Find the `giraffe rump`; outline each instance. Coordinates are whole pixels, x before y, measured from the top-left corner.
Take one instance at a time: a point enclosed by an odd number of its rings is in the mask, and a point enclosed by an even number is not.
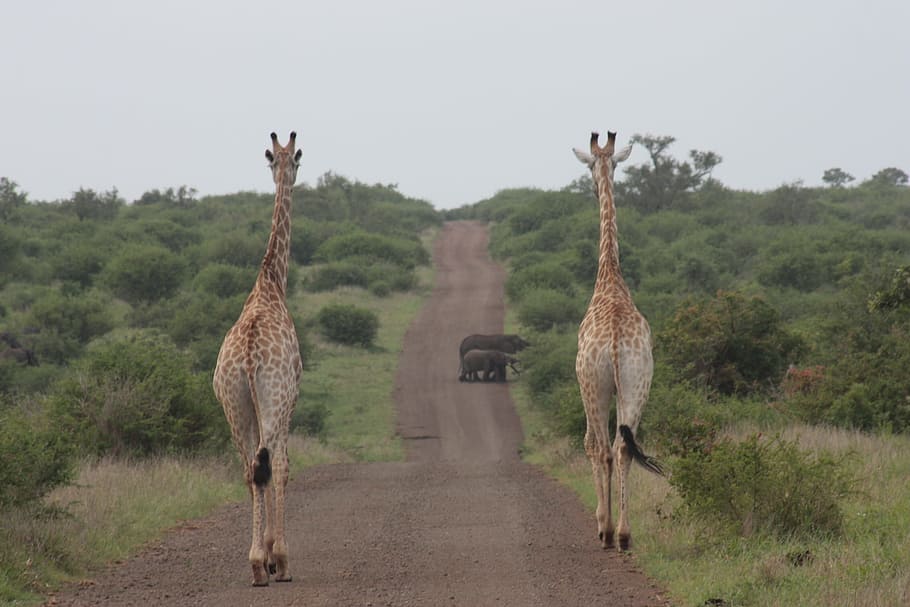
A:
[[[666,476],[659,463],[652,457],[645,455],[637,444],[634,438],[633,432],[629,426],[624,424],[619,427],[620,434],[626,445],[633,460],[645,469],[660,476]]]

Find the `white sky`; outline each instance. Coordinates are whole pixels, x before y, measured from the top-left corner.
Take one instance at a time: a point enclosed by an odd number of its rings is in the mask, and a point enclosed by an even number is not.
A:
[[[690,149],[711,150],[724,157],[714,176],[732,188],[764,190],[799,179],[816,186],[825,168],[840,167],[861,180],[890,165],[910,173],[910,3],[906,0],[695,0],[683,1],[389,0],[154,0],[3,0],[0,10],[0,175],[16,181],[32,200],[62,200],[81,187],[104,191],[116,187],[128,201],[153,188],[192,186],[202,195],[274,188],[263,155],[274,129],[283,143],[294,129],[305,153],[298,180],[313,184],[326,170],[369,183],[397,183],[401,192],[447,209],[475,202],[508,187],[560,188],[585,172],[570,150],[587,144],[590,131],[617,130],[621,145],[635,132],[675,136],[672,154],[685,159]],[[645,150],[637,148],[628,163],[646,162]]]

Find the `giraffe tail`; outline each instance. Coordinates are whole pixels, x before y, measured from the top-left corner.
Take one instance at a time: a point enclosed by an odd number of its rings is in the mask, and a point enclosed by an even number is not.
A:
[[[254,354],[248,345],[246,368],[248,386],[258,426],[260,445],[254,457],[252,468],[254,484],[261,488],[269,483],[272,475],[270,453],[267,447],[262,446],[263,436],[262,420],[256,381],[257,369]],[[251,333],[257,330],[257,326],[253,324],[250,328]]]
[[[626,445],[634,461],[647,470],[653,473],[662,476],[666,476],[659,463],[652,457],[648,456],[641,451],[634,438],[633,432],[629,426],[622,424],[619,428],[620,434]]]
[[[268,448],[264,447],[260,447],[256,454],[253,466],[253,479],[255,484],[261,487],[266,485],[271,479],[271,473],[270,454]]]

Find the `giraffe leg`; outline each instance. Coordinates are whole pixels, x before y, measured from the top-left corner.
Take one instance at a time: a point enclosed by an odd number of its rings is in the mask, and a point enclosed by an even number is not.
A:
[[[265,494],[266,488],[251,481],[252,505],[253,517],[251,546],[249,554],[249,560],[252,570],[254,586],[267,586],[269,582],[269,574],[267,566],[268,554],[263,539],[263,532],[265,509]]]
[[[605,460],[603,456],[605,452],[609,453],[597,438],[596,433],[589,427],[586,433],[584,443],[586,452],[591,463],[597,499],[596,515],[598,538],[602,543],[604,549],[612,547],[614,535],[612,516],[611,498],[609,490],[609,480],[612,475],[612,457]]]
[[[275,541],[275,532],[274,528],[275,512],[275,483],[273,482],[265,489],[265,521],[264,542],[267,554],[267,570],[270,575],[274,575],[277,570],[275,559],[273,553],[273,549]]]
[[[615,442],[619,467],[619,486],[620,510],[618,524],[619,549],[623,551],[629,550],[631,546],[631,529],[628,514],[629,473],[632,460],[631,453],[627,444],[621,437],[617,437]]]
[[[274,470],[273,484],[274,488],[274,511],[273,522],[274,542],[270,550],[276,570],[275,582],[289,582],[293,580],[289,571],[288,562],[288,549],[285,531],[285,492],[289,477],[289,468],[286,450],[281,450],[280,455],[277,454]]]

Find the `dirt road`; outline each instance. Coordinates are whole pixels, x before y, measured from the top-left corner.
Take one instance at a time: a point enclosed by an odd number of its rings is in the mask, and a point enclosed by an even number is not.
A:
[[[590,606],[637,607],[665,605],[656,586],[634,568],[634,560],[599,548],[593,519],[573,494],[518,458],[522,432],[506,385],[458,383],[458,345],[464,334],[503,331],[503,271],[487,257],[487,228],[471,221],[446,223],[433,249],[438,281],[430,299],[407,332],[394,392],[399,412],[398,430],[408,447],[407,462],[324,466],[310,469],[290,483],[288,525],[293,582],[252,589],[246,556],[249,546],[249,503],[230,505],[207,518],[182,526],[136,557],[97,576],[95,584],[72,589],[54,599],[58,605],[200,605],[224,607],[255,605],[362,606]]]

